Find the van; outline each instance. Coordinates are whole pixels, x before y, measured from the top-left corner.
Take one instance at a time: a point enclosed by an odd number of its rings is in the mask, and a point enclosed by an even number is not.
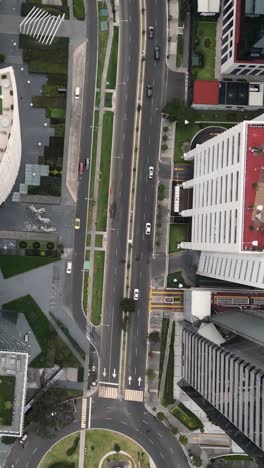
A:
[[[28,343],[29,339],[29,335],[27,333],[26,335],[25,333],[24,338],[25,343]]]
[[[28,437],[28,434],[26,433],[20,438],[19,442],[23,445],[26,441]]]
[[[80,95],[80,87],[76,87],[75,90],[75,99],[79,99]]]
[[[86,170],[89,170],[90,159],[88,158],[86,158],[85,161],[85,166]]]

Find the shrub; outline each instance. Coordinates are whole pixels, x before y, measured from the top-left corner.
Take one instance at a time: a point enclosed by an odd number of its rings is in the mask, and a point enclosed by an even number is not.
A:
[[[142,108],[141,104],[138,104],[137,107],[137,111],[140,112]]]
[[[121,449],[118,443],[115,443],[113,447],[114,451],[118,453],[118,451],[119,453]]]
[[[169,128],[168,126],[164,126],[163,129],[164,132],[168,132]]]
[[[166,151],[168,149],[168,145],[167,144],[163,144],[162,143],[161,148],[162,151]]]
[[[36,241],[36,242],[33,243],[33,248],[35,249],[39,249],[40,247],[40,243]]]
[[[164,421],[166,418],[164,413],[163,412],[159,412],[157,413],[157,417],[160,421]]]
[[[186,445],[188,442],[188,438],[184,435],[180,435],[179,440],[182,445]]]
[[[53,250],[54,248],[54,243],[52,242],[48,242],[47,245],[47,249],[49,250]]]
[[[164,141],[168,140],[168,136],[166,134],[162,136],[162,140]]]
[[[178,435],[179,431],[178,427],[173,427],[171,430],[172,433],[176,435],[177,433]]]
[[[21,249],[25,249],[27,246],[27,242],[25,241],[21,241],[19,242],[19,246]]]
[[[152,380],[154,379],[156,374],[155,373],[153,369],[149,368],[148,368],[146,373],[149,379]]]
[[[153,343],[157,343],[160,342],[160,333],[158,331],[154,331],[150,333],[149,334],[149,341]]]

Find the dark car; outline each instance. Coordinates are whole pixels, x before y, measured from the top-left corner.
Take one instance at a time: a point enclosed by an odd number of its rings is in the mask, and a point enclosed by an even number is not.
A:
[[[146,88],[146,93],[147,97],[152,97],[153,92],[152,85],[150,84],[148,84]]]
[[[156,60],[160,60],[161,53],[159,45],[158,47],[157,45],[154,49],[154,59]]]
[[[153,39],[154,37],[154,28],[153,26],[149,26],[148,29],[148,35],[149,39]]]

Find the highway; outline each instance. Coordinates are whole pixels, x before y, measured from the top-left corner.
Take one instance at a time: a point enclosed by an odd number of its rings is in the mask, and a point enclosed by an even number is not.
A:
[[[117,78],[117,94],[111,171],[108,226],[108,245],[106,254],[105,269],[103,317],[101,345],[101,368],[100,382],[111,382],[117,385],[119,376],[119,363],[121,331],[121,317],[120,302],[123,297],[125,274],[125,263],[127,244],[127,231],[129,207],[129,189],[130,185],[132,156],[137,73],[139,54],[139,0],[120,1],[120,23],[119,42],[121,46],[121,53],[119,58]]]
[[[133,245],[133,257],[131,277],[131,290],[138,288],[140,292],[140,296],[135,313],[130,314],[128,326],[128,340],[126,370],[126,383],[128,387],[128,378],[132,377],[130,389],[141,389],[144,384],[146,357],[146,347],[148,316],[148,307],[152,252],[153,232],[149,237],[145,235],[145,222],[150,222],[152,226],[152,232],[155,227],[154,221],[155,189],[157,182],[157,170],[160,142],[160,133],[161,111],[164,104],[167,81],[166,52],[165,48],[166,40],[166,2],[157,0],[146,0],[147,28],[151,25],[155,27],[154,39],[147,38],[144,95],[142,110],[141,140],[139,150],[138,177],[136,199]],[[157,45],[161,47],[161,58],[158,62],[154,60],[154,49]],[[153,84],[153,98],[148,98],[145,92],[147,84]],[[154,176],[153,180],[148,180],[148,169],[150,165],[154,167]]]

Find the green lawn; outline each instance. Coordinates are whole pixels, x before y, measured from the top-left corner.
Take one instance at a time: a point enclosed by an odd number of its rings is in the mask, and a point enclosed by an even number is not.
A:
[[[97,88],[101,88],[102,75],[103,71],[106,50],[108,38],[108,30],[104,31],[101,30],[101,21],[106,21],[107,19],[106,17],[102,17],[100,14],[100,10],[103,8],[107,8],[105,3],[101,1],[97,1],[98,8],[98,12],[99,22],[98,26],[99,30],[99,37],[98,52],[99,50],[98,57],[97,78]]]
[[[70,333],[69,329],[59,320],[55,318],[54,314],[50,313],[57,324],[64,334],[69,340],[75,349],[80,355],[84,360],[85,358],[85,353],[83,350],[74,339]]]
[[[32,362],[30,366],[35,368],[42,367],[53,367],[55,364],[72,367],[79,367],[80,365],[79,361],[78,361],[64,342],[58,335],[40,308],[30,295],[22,297],[3,305],[3,310],[9,310],[24,314],[32,329],[41,348],[41,352]]]
[[[55,261],[59,260],[59,258],[51,258],[36,256],[11,256],[5,255],[0,257],[0,268],[5,279],[15,276],[42,266],[46,265]]]
[[[14,400],[15,384],[16,380],[15,376],[5,376],[1,375],[0,378],[0,427],[5,425],[10,426],[12,423],[13,404]]]
[[[181,403],[179,403],[176,407],[171,410],[171,414],[174,416],[185,425],[188,429],[192,430],[201,429],[203,430],[204,427],[202,421],[191,411],[187,408]]]
[[[189,225],[187,224],[171,224],[170,227],[169,251],[169,254],[177,251],[178,249],[177,245],[181,242],[187,240],[188,231],[189,229]]]
[[[92,305],[91,320],[94,325],[99,325],[101,321],[102,303],[103,285],[104,275],[104,271],[105,251],[95,251],[94,256],[94,263],[93,280],[92,301]]]
[[[102,235],[98,234],[97,233],[95,240],[95,247],[100,247],[98,248],[102,247],[103,237]]]
[[[175,137],[174,156],[174,162],[184,162],[183,158],[183,154],[189,150],[191,141],[193,137],[201,128],[199,125],[195,124],[193,125],[187,125],[183,127],[179,127],[176,125]]]
[[[100,174],[99,185],[98,201],[97,212],[97,231],[106,231],[107,219],[108,198],[109,186],[110,170],[111,158],[112,142],[113,120],[114,116],[112,112],[108,111],[104,112],[103,125],[102,141],[101,154]]]
[[[114,26],[114,32],[111,51],[109,65],[108,64],[107,81],[107,88],[114,89],[116,86],[117,65],[118,49],[119,29],[117,26]]]
[[[232,454],[230,455],[226,455],[221,457],[217,457],[217,460],[225,460],[226,462],[236,460],[241,460],[243,461],[252,460],[254,459],[245,454]],[[227,467],[228,468],[228,465],[226,465]]]
[[[83,306],[84,312],[86,315],[87,311],[87,306],[88,296],[89,278],[89,272],[87,271],[86,270],[84,274],[83,293]]]
[[[112,106],[112,93],[106,93],[105,96],[105,101],[104,106],[107,107],[111,108]]]
[[[39,465],[39,468],[77,468],[79,460],[79,451],[78,449],[70,456],[66,453],[69,448],[73,446],[75,439],[80,433],[77,432],[63,439],[54,446],[52,448],[46,455]]]
[[[182,284],[184,288],[188,287],[188,285],[186,285],[182,276],[182,272],[180,271],[178,271],[174,273],[170,273],[167,278],[167,287],[170,288],[176,288],[180,287],[177,285]],[[177,282],[172,281],[177,278]]]
[[[98,90],[96,93],[95,106],[98,107],[99,107],[100,103],[100,93]]]
[[[176,63],[176,67],[180,67],[182,66],[183,52],[183,47],[184,43],[183,38],[183,34],[178,34],[177,43],[177,50]]]
[[[73,13],[76,18],[80,20],[84,20],[85,19],[85,15],[84,0],[73,0]]]
[[[63,108],[52,108],[49,113],[51,118],[58,119],[64,119],[65,117],[65,109]]]
[[[93,200],[94,192],[94,181],[95,177],[96,159],[97,147],[98,131],[99,115],[99,111],[95,111],[94,114],[94,119],[93,140],[92,157],[90,167],[90,181],[89,198]]]
[[[138,454],[142,455],[142,449],[137,443],[126,437],[120,434],[111,431],[101,430],[89,430],[86,434],[86,438],[87,456],[85,459],[84,468],[93,468],[98,467],[101,459],[105,454],[113,450],[114,443],[117,443],[120,447],[120,449],[126,452],[132,457],[135,462],[139,466],[138,462],[139,462]],[[144,451],[140,461],[140,468],[149,468],[149,457]],[[91,447],[95,447],[93,451]]]
[[[159,384],[161,377],[163,368],[164,356],[166,347],[167,337],[169,325],[169,319],[167,318],[163,318],[162,323],[161,337],[160,346],[160,352],[159,379]]]
[[[173,384],[174,378],[174,351],[175,329],[175,322],[173,322],[172,329],[169,353],[168,363],[166,373],[164,389],[162,400],[162,404],[166,407],[171,404],[174,403],[173,391],[174,383]]]
[[[132,440],[118,433],[105,430],[95,430],[86,431],[86,440],[87,456],[85,456],[84,464],[84,468],[93,468],[98,467],[102,457],[110,451],[112,451],[115,443],[119,445],[121,449],[129,454],[138,466],[140,461],[140,468],[149,468],[149,458],[146,452],[143,451],[142,447]],[[39,465],[39,468],[78,468],[79,452],[78,447],[72,456],[67,455],[67,450],[74,445],[75,438],[79,436],[79,431],[59,441],[50,451],[49,450]]]
[[[194,27],[193,42],[194,40],[193,48],[196,53],[202,55],[203,59],[203,64],[202,68],[197,68],[197,79],[202,80],[210,80],[215,79],[215,60],[216,38],[216,22],[208,21],[204,21],[199,18],[195,18],[193,25]]]

